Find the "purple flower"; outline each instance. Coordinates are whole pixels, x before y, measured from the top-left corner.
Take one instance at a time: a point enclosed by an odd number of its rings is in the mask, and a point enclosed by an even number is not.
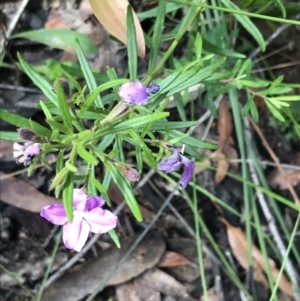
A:
[[[22,143],[14,142],[13,147],[13,156],[18,164],[22,163],[25,165],[23,166],[28,166],[30,164],[31,160],[32,157],[39,154],[40,152],[40,144],[31,142],[27,141],[29,142]]]
[[[73,201],[74,209],[72,222],[69,222],[67,218],[65,209],[63,205],[55,204],[50,205],[43,208],[40,215],[55,225],[63,225],[63,241],[67,249],[73,249],[78,252],[83,248],[90,232],[97,233],[105,233],[115,228],[117,223],[118,217],[108,210],[100,208],[106,203],[103,198],[96,196],[88,197],[83,189],[74,189],[73,194]]]
[[[119,89],[118,93],[121,98],[124,102],[131,103],[137,105],[141,105],[145,104],[148,100],[150,96],[150,93],[156,94],[159,90],[159,86],[155,84],[151,83],[148,88],[142,83],[138,81],[134,81],[136,82],[129,82],[122,85]]]
[[[181,177],[180,182],[183,188],[187,188],[186,187],[191,180],[193,176],[195,165],[194,161],[190,160],[181,154],[180,154],[179,150],[175,149],[173,150],[173,154],[171,157],[163,159],[158,165],[158,169],[167,173],[170,173],[176,171],[183,165],[184,167],[184,171]]]

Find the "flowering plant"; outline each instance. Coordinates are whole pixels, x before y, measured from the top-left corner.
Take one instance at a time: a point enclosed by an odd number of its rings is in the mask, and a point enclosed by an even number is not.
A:
[[[63,226],[63,240],[67,248],[80,251],[88,238],[89,233],[108,233],[115,239],[114,229],[117,223],[117,217],[108,210],[102,208],[105,202],[110,207],[111,203],[107,191],[112,181],[116,184],[122,193],[130,210],[138,221],[142,221],[142,215],[130,183],[140,179],[140,174],[145,165],[155,170],[171,173],[184,168],[180,181],[183,188],[187,187],[192,178],[196,159],[200,159],[197,148],[214,148],[215,146],[187,135],[179,130],[196,125],[196,121],[168,121],[169,113],[166,108],[173,95],[204,79],[218,67],[220,62],[212,66],[199,68],[207,58],[197,58],[197,65],[191,63],[189,75],[179,70],[161,80],[153,78],[158,71],[150,73],[143,81],[137,80],[137,51],[135,43],[128,45],[130,79],[118,78],[115,71],[109,68],[107,72],[106,80],[98,86],[81,45],[77,41],[77,53],[86,84],[83,88],[77,80],[65,67],[61,66],[62,77],[57,78],[53,86],[42,77],[18,54],[20,63],[24,71],[43,92],[48,100],[38,103],[46,118],[47,127],[35,122],[8,112],[1,109],[1,118],[19,128],[18,133],[1,133],[4,139],[15,140],[13,155],[18,163],[23,163],[28,169],[29,176],[39,159],[48,167],[47,153],[56,153],[56,172],[50,188],[57,198],[62,197],[64,205],[54,204],[42,209],[41,216],[54,224]],[[131,145],[135,155],[136,164],[125,163],[126,158],[123,146],[125,143]],[[128,40],[132,40],[134,29],[132,15],[128,9]],[[99,181],[95,175],[95,169],[101,163],[105,171],[103,179]],[[75,189],[75,180],[80,181],[80,189]],[[186,154],[179,150],[182,145],[186,146]],[[86,126],[88,120],[92,126]],[[81,169],[77,168],[81,163]]]

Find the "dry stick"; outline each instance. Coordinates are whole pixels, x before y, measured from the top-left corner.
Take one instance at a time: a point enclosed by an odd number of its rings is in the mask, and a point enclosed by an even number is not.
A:
[[[281,26],[265,41],[266,46],[267,46],[274,40],[284,31],[293,25],[290,24],[285,24]],[[261,51],[262,49],[259,47],[253,51],[249,56],[250,59],[252,59],[258,55]],[[297,14],[295,17],[296,20],[300,18],[300,14]]]
[[[23,0],[18,9],[14,17],[10,23],[6,32],[6,37],[8,40],[11,36],[19,19],[23,12],[29,1],[30,0]]]
[[[250,116],[248,117],[253,127],[261,139],[263,143],[263,144],[273,160],[280,172],[282,177],[285,181],[289,190],[293,197],[296,204],[300,206],[300,201],[293,187],[289,181],[285,179],[287,177],[286,176],[280,162],[278,158],[270,147],[264,136],[261,131],[257,125]]]
[[[275,220],[269,208],[266,200],[261,190],[257,189],[256,192],[259,202],[269,227],[271,233],[279,251],[283,259],[287,251],[287,250],[280,236],[278,229],[277,229]],[[285,269],[293,285],[295,298],[296,301],[300,301],[300,297],[296,293],[296,288],[298,287],[297,280],[297,275],[289,258],[287,258],[286,262]],[[256,185],[260,185],[260,184],[254,165],[252,160],[249,160],[248,162],[250,173],[252,180]],[[244,119],[245,131],[248,138],[250,142],[253,138],[249,129],[250,128],[249,119],[253,123],[249,117]],[[248,150],[247,156],[250,157]]]

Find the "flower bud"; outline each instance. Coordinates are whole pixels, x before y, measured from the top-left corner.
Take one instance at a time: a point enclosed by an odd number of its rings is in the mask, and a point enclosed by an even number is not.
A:
[[[18,137],[23,140],[29,141],[33,141],[35,136],[36,136],[36,133],[31,130],[27,128],[20,128],[16,131],[18,132]]]
[[[140,175],[137,170],[131,167],[127,166],[125,166],[122,171],[124,175],[128,180],[133,182],[138,181],[139,181],[140,177]]]
[[[150,94],[155,94],[160,90],[160,86],[156,84],[151,82],[147,88],[146,89],[146,90],[148,94],[152,93]]]
[[[119,102],[106,117],[106,118],[101,121],[101,123],[102,125],[109,124],[116,121],[126,115],[129,111],[130,105],[124,102]]]
[[[67,100],[70,98],[70,87],[67,79],[65,78],[60,78],[59,80],[63,89],[64,93],[65,96]],[[55,81],[53,85],[53,89],[56,93],[56,82]]]

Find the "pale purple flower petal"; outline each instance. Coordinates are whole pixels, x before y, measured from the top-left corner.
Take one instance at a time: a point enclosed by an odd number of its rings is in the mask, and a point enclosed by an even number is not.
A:
[[[158,169],[167,173],[170,173],[175,171],[179,169],[182,163],[181,163],[180,159],[180,155],[178,151],[174,151],[174,153],[171,157],[163,159],[158,165]]]
[[[16,160],[16,163],[23,163],[25,167],[26,166],[29,165],[31,161],[31,157],[32,157],[39,154],[40,152],[40,144],[38,143],[34,143],[30,142],[20,143],[14,142],[13,147],[13,155]]]
[[[146,103],[147,102],[149,98],[149,94],[147,93],[146,86],[142,83],[138,81],[134,82],[129,82],[122,85],[119,89],[118,93],[121,98],[124,102],[130,103],[138,105],[142,105]]]
[[[183,156],[181,156],[182,158],[182,162],[184,166],[184,171],[180,180],[180,184],[181,184],[184,189],[192,179],[194,171],[195,165],[194,161],[190,160]]]
[[[73,249],[79,253],[85,244],[89,234],[90,230],[90,226],[87,222],[87,221],[82,218],[82,214],[76,214],[76,212],[74,212],[74,214],[73,221],[66,224],[63,228],[63,241],[67,249]]]
[[[167,173],[169,173],[173,172],[177,170],[183,165],[184,165],[184,171],[180,180],[180,183],[184,189],[192,179],[195,165],[194,161],[188,159],[184,156],[180,154],[178,150],[174,149],[173,151],[173,155],[170,157],[162,160],[158,165],[158,169]]]
[[[84,212],[84,217],[91,227],[91,232],[96,233],[105,233],[115,228],[118,220],[118,217],[114,214],[108,210],[103,209],[98,207],[98,208],[93,209],[89,212]]]
[[[108,210],[100,208],[105,204],[105,200],[101,197],[95,196],[88,197],[83,189],[74,189],[73,194],[73,200],[74,210],[73,219],[70,223],[67,219],[66,212],[63,205],[54,204],[43,208],[41,214],[42,217],[55,224],[59,225],[63,225],[63,240],[66,247],[79,252],[83,247],[88,237],[89,232],[98,233],[105,233],[116,227],[118,217]]]
[[[55,204],[53,204],[42,208],[40,215],[52,223],[56,225],[63,225],[67,223],[68,222],[65,209],[63,205]]]
[[[101,197],[95,196],[91,196],[93,197],[88,198],[86,202],[85,210],[88,210],[89,211],[97,207],[101,207],[105,204],[105,200]]]

